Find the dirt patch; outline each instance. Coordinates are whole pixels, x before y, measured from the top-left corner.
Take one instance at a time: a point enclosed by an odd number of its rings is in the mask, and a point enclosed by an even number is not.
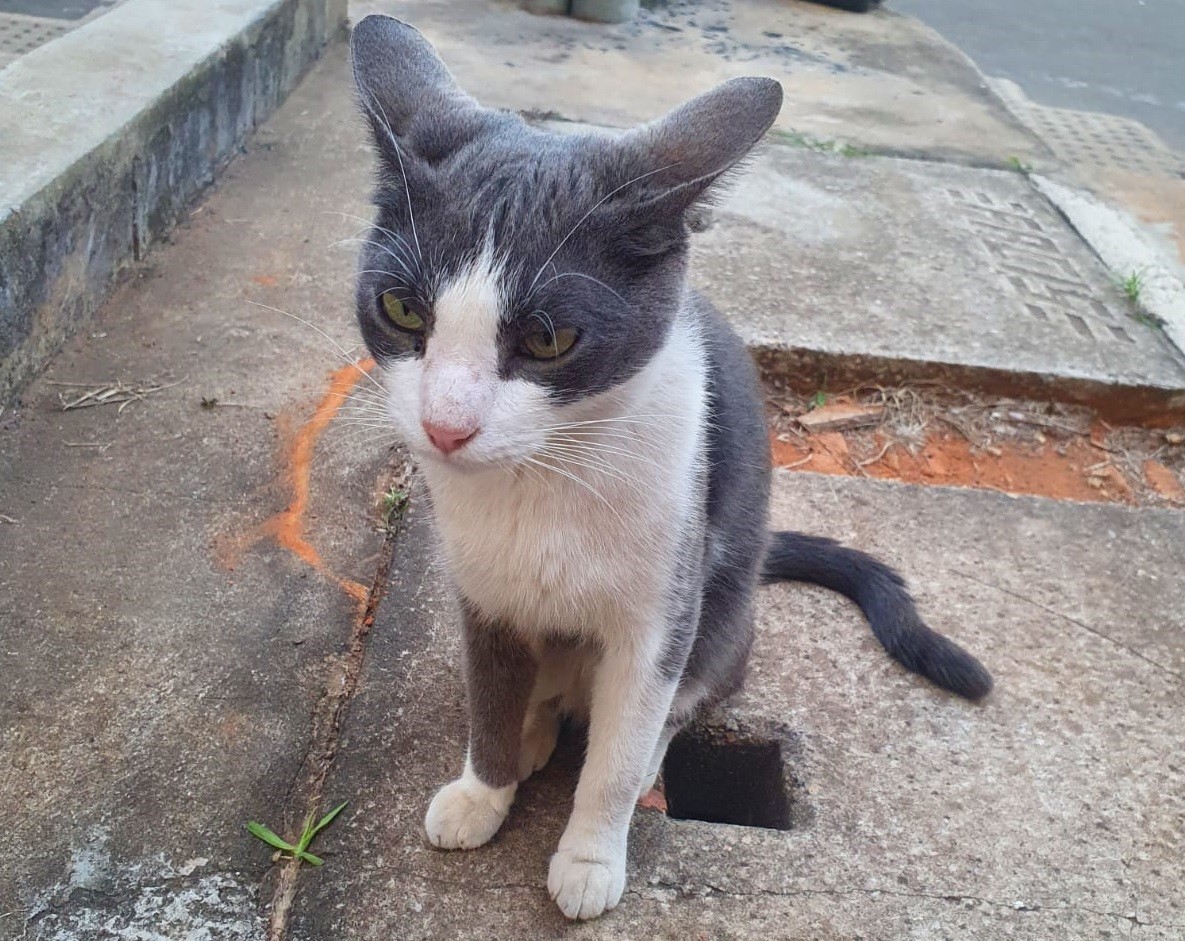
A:
[[[1054,403],[1007,399],[988,399],[935,386],[863,387],[838,393],[806,395],[769,385],[768,405],[775,466],[821,473],[898,480],[912,483],[972,487],[1074,500],[1185,508],[1185,427],[1167,428],[1108,424],[1087,408]]]

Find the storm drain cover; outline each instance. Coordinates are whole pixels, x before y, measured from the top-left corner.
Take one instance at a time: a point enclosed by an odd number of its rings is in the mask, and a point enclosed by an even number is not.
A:
[[[0,67],[69,31],[72,27],[67,23],[57,21],[10,15],[0,12]]]
[[[1050,107],[1034,103],[1009,81],[993,80],[992,85],[999,92],[1015,115],[1046,143],[1057,155],[1070,164],[1131,172],[1144,175],[1177,178],[1185,174],[1185,159],[1174,152],[1151,130],[1137,121],[1109,114]]]
[[[101,8],[114,5],[115,0],[0,0],[0,14],[21,14],[26,16],[67,20],[78,20]]]

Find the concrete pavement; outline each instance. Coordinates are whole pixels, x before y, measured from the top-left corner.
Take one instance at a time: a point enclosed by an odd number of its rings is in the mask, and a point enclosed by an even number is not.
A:
[[[334,47],[167,244],[160,245],[0,422],[0,621],[9,680],[0,699],[0,806],[20,809],[0,834],[0,940],[636,937],[1182,937],[1182,514],[802,475],[780,475],[776,487],[775,522],[845,539],[899,564],[934,624],[983,654],[999,690],[980,708],[943,697],[902,672],[877,647],[852,607],[823,592],[781,585],[763,593],[750,689],[717,719],[698,754],[716,755],[716,744],[775,756],[758,778],[790,802],[789,831],[638,816],[624,906],[605,920],[574,929],[563,926],[542,888],[546,861],[570,798],[576,748],[526,789],[507,829],[488,849],[460,856],[430,851],[419,829],[427,795],[455,770],[463,750],[463,712],[447,586],[437,568],[422,501],[413,495],[406,524],[383,526],[383,502],[399,460],[365,423],[367,381],[331,347],[353,352],[349,244],[364,213],[370,158],[354,113],[342,47]],[[923,179],[982,179],[986,193],[1035,199],[1022,176],[815,150],[817,141],[773,141],[754,179],[775,187],[777,218],[740,189],[697,240],[706,287],[735,316],[749,312],[786,339],[774,362],[787,366],[832,310],[858,310],[910,288],[973,324],[980,308],[995,310],[1002,329],[1027,315],[959,256],[927,268],[916,253],[879,272],[859,233],[951,226],[940,196],[893,209],[885,192]],[[487,100],[613,123],[650,118],[662,104],[734,71],[767,68],[768,59],[728,58],[710,29],[646,54],[645,66],[661,75],[666,48],[682,86],[657,82],[653,100],[637,91],[596,109],[605,63],[622,63],[605,35],[566,21],[538,20],[545,33],[497,48],[536,75],[568,75],[563,83],[499,85],[503,62],[485,47],[509,38],[461,18],[450,55]],[[895,57],[883,50],[883,81],[912,85],[937,112],[967,106],[940,123],[927,124],[966,163],[995,162],[1000,153],[978,150],[979,130],[1031,140],[973,86],[926,76],[918,50]],[[243,830],[249,818],[288,834],[309,814],[348,799],[352,803],[313,848],[327,860],[321,869],[271,864],[269,850]],[[817,102],[872,83],[867,65],[830,71],[811,60],[785,70]],[[816,47],[854,56],[856,17],[790,6],[795,23],[836,27]],[[1107,287],[1070,230],[1047,207],[1032,210],[1094,289]],[[564,48],[554,30],[588,30],[607,49],[576,48],[550,74],[544,43]],[[124,409],[61,406],[94,389],[140,390]],[[791,224],[794,200],[819,208],[817,242]],[[737,5],[752,28],[773,13],[763,2]],[[871,344],[855,316],[834,340]],[[662,19],[621,40],[648,49]],[[903,140],[892,119],[868,133]],[[902,49],[928,36],[902,24]],[[729,241],[745,244],[747,263],[728,257]],[[847,362],[843,349],[824,351],[833,368]],[[963,61],[939,43],[934,62]],[[901,331],[915,306],[896,307]]]
[[[1178,572],[1185,561],[1185,520],[1179,512],[1139,512],[969,491],[929,489],[782,472],[776,479],[773,524],[830,535],[876,552],[902,568],[932,623],[978,652],[997,676],[998,690],[979,707],[937,693],[887,660],[854,607],[821,590],[784,585],[764,590],[758,612],[758,640],[745,694],[710,720],[729,748],[772,741],[781,745],[779,786],[791,797],[791,829],[784,831],[669,819],[654,811],[638,812],[626,896],[620,909],[595,924],[567,927],[543,890],[548,858],[563,829],[575,780],[578,746],[525,787],[505,827],[489,846],[469,853],[443,853],[428,846],[420,833],[423,809],[437,785],[460,771],[466,729],[451,603],[432,569],[424,518],[414,517],[374,638],[330,790],[361,797],[357,812],[325,838],[336,864],[311,880],[292,919],[295,939],[708,938],[875,939],[1185,937],[1185,908],[1179,896],[1185,765],[1181,765],[1185,611]]]
[[[775,126],[811,139],[838,141],[859,149],[1006,167],[1011,157],[1030,163],[1049,151],[1034,135],[1005,109],[967,58],[920,23],[885,10],[866,17],[814,5],[780,0],[672,0],[645,9],[633,23],[608,28],[565,17],[534,16],[509,3],[490,4],[482,0],[452,0],[447,4],[425,0],[363,0],[350,7],[355,19],[369,12],[395,13],[413,23],[432,40],[464,88],[480,89],[486,104],[623,128],[647,120],[683,102],[691,89],[706,88],[736,75],[763,74],[781,81],[786,98]]]
[[[180,0],[164,5],[148,0],[131,0],[0,67],[0,342],[0,400],[4,400],[40,369],[68,336],[85,325],[113,287],[185,213],[196,196],[240,149],[251,132],[281,102],[328,42],[341,38],[346,12],[345,0]]]

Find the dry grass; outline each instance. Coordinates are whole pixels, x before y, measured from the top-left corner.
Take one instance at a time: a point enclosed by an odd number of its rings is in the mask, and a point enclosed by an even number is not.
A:
[[[118,380],[99,384],[55,381],[51,380],[48,384],[74,390],[70,392],[58,392],[59,406],[62,411],[110,405],[117,405],[117,411],[121,412],[130,404],[141,401],[151,395],[185,382],[188,376],[171,383],[161,384],[151,381],[134,383]]]

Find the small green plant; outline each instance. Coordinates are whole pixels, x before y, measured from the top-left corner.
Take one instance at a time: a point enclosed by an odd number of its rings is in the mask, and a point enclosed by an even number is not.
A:
[[[867,157],[871,155],[870,150],[846,143],[845,143],[837,147],[833,148],[834,152],[844,157],[853,158]]]
[[[314,824],[313,814],[306,818],[299,841],[294,845],[284,840],[267,827],[254,821],[247,822],[246,828],[251,834],[279,851],[277,855],[284,854],[315,866],[321,866],[324,861],[307,850],[316,835],[333,821],[349,802],[346,801],[336,807]]]
[[[1011,155],[1006,159],[1006,163],[1009,168],[1016,172],[1026,174],[1030,173],[1033,169],[1031,165],[1024,162],[1017,156]]]
[[[826,405],[827,399],[826,393],[820,390],[813,394],[811,401],[812,403],[812,408],[820,408]]]
[[[821,153],[828,153],[850,158],[865,157],[870,155],[870,151],[854,145],[834,140],[819,139],[802,133],[775,128],[770,133],[773,138],[787,145],[806,149]]]
[[[393,483],[381,497],[380,510],[384,526],[389,529],[402,514],[410,498],[410,494],[405,488]]]
[[[1119,280],[1118,285],[1125,295],[1134,303],[1138,303],[1141,297],[1144,285],[1144,281],[1143,274],[1139,271],[1133,271],[1124,278]]]

